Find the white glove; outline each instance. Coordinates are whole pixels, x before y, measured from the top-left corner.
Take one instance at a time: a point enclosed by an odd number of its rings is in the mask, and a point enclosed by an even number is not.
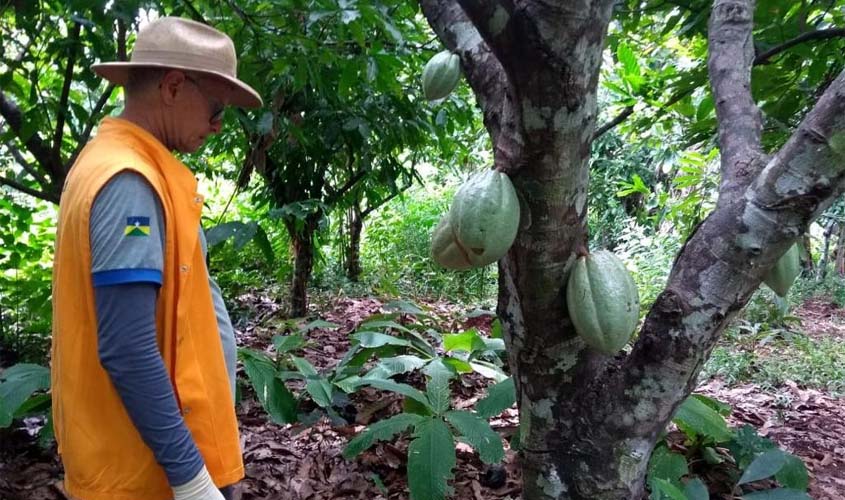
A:
[[[174,500],[225,500],[225,498],[213,482],[205,465],[200,472],[192,479],[189,482],[182,485],[173,487]]]

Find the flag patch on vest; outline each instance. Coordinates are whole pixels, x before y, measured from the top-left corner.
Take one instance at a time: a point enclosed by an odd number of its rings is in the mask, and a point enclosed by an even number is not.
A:
[[[150,232],[149,217],[132,216],[134,217],[127,217],[126,226],[124,230],[124,236],[149,236]]]

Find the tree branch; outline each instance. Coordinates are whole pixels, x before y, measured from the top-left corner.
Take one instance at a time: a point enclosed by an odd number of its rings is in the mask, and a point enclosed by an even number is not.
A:
[[[775,56],[787,50],[792,47],[811,40],[819,40],[842,37],[845,37],[845,28],[833,28],[829,29],[819,30],[804,33],[780,45],[773,47],[766,51],[756,56],[754,60],[754,65],[758,65],[769,64],[771,59]]]
[[[37,198],[57,204],[59,203],[59,199],[56,195],[35,190],[13,180],[0,176],[0,186],[5,185],[22,192]]]
[[[684,246],[673,267],[665,289],[649,312],[633,350],[620,366],[598,383],[603,391],[591,407],[598,411],[610,404],[614,408],[631,408],[643,394],[649,394],[649,410],[636,417],[633,427],[618,423],[620,429],[632,428],[636,435],[650,435],[661,431],[665,422],[694,386],[700,369],[724,329],[748,301],[766,273],[811,223],[845,191],[845,70],[828,89],[781,150],[773,158],[754,182],[732,203],[720,203]],[[646,389],[656,380],[662,380],[659,395]],[[624,395],[621,401],[610,395]]]
[[[634,106],[628,106],[614,118],[600,127],[596,129],[591,139],[591,142],[596,140],[607,132],[621,123],[626,120],[629,116],[633,114],[634,110]]]
[[[710,19],[708,42],[709,49],[708,66],[718,123],[722,176],[720,190],[720,201],[730,201],[734,195],[740,194],[762,167],[757,160],[762,156],[761,142],[762,128],[761,114],[751,95],[751,68],[753,61],[753,43],[752,34],[755,0],[716,0]]]
[[[12,156],[20,166],[36,179],[42,188],[47,188],[50,184],[49,180],[40,173],[36,167],[32,165],[25,159],[20,151],[10,142],[5,142],[4,144],[10,152]]]
[[[95,125],[98,122],[97,117],[100,113],[110,97],[116,86],[113,84],[109,84],[95,105],[90,114],[85,129],[79,138],[77,145],[66,165],[65,171],[68,171],[70,167],[74,164],[79,154],[86,144]]]
[[[76,59],[76,49],[78,45],[81,28],[81,24],[74,22],[71,32],[68,38],[70,45],[67,50],[67,64],[65,70],[63,86],[57,110],[57,123],[53,138],[52,157],[59,159],[61,158],[61,146],[67,112],[70,88],[73,81],[74,66]]]
[[[23,121],[23,114],[18,106],[0,90],[0,113],[5,119],[13,131],[21,140],[38,163],[55,178],[57,168],[50,151],[48,147],[35,131],[29,138],[21,138]]]
[[[503,171],[510,170],[509,166],[521,163],[523,143],[521,115],[514,107],[513,90],[507,79],[504,68],[477,30],[472,28],[472,22],[457,3],[449,0],[421,0],[420,4],[427,19],[441,41],[452,51],[460,55],[463,71],[476,96],[484,117],[484,123],[491,136],[494,147],[495,167]]]

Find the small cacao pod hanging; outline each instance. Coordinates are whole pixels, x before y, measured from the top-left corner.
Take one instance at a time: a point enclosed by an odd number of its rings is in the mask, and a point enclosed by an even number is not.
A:
[[[577,259],[570,274],[567,285],[566,296],[567,307],[577,333],[590,347],[606,354],[611,355],[621,350],[630,339],[638,322],[639,314],[639,300],[637,288],[632,277],[621,260],[608,250],[601,250]]]

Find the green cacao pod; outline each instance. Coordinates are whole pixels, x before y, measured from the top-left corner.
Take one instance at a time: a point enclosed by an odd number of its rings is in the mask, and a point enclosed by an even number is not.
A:
[[[782,297],[786,296],[792,284],[801,271],[800,262],[800,250],[797,244],[793,244],[780,258],[774,266],[765,276],[764,281],[776,294]]]
[[[481,267],[497,261],[505,255],[515,240],[520,220],[520,210],[516,190],[506,174],[493,170],[486,170],[475,174],[459,189],[454,198],[448,216],[448,221],[454,234],[455,243],[462,249],[472,267]]]
[[[467,256],[465,251],[458,243],[447,217],[443,217],[439,222],[433,233],[431,248],[432,257],[438,264],[448,269],[459,270],[472,268],[472,264]]]
[[[444,98],[452,92],[458,83],[460,76],[460,60],[458,55],[452,53],[448,50],[444,50],[431,58],[426,64],[423,70],[422,77],[423,90],[426,98],[431,101]]]
[[[606,354],[615,354],[629,341],[638,322],[639,312],[639,300],[637,288],[632,277],[621,260],[609,251],[601,250],[587,256],[578,258],[569,276],[566,293],[566,300],[569,313],[578,334],[590,347]]]

